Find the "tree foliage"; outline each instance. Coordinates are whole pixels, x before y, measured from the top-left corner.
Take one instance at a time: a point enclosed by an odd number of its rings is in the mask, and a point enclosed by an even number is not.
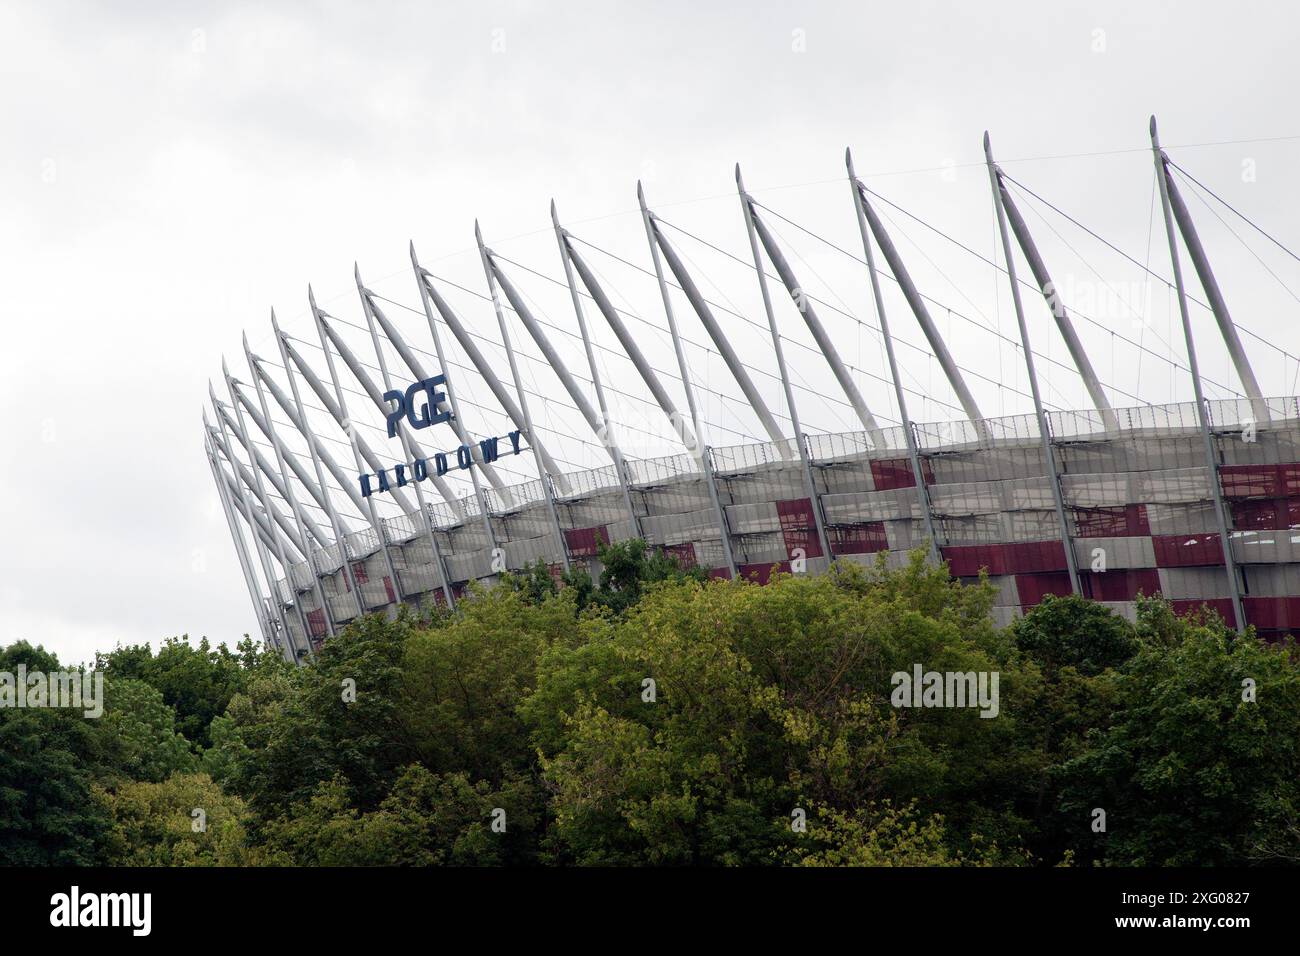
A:
[[[491,588],[473,587],[453,612],[363,617],[326,642],[314,665],[295,670],[246,641],[235,651],[176,640],[101,654],[108,706],[100,720],[57,709],[0,710],[0,842],[6,862],[147,865],[734,865],[865,866],[1245,864],[1300,861],[1300,668],[1294,643],[1269,645],[1230,633],[1216,618],[1182,620],[1161,600],[1142,601],[1136,626],[1081,598],[1048,599],[1006,629],[993,625],[988,584],[962,585],[920,559],[895,570],[837,562],[824,576],[778,575],[768,584],[712,580],[635,540],[600,549],[600,573],[556,575],[540,564]],[[996,717],[973,706],[897,706],[895,677],[922,671],[998,678]],[[0,652],[0,670],[57,668],[53,656],[22,642]],[[1097,808],[1107,814],[1104,832],[1093,828]]]

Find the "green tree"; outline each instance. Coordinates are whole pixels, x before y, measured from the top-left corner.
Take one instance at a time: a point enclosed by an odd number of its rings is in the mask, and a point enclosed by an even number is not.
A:
[[[164,702],[161,692],[145,681],[120,677],[105,680],[104,688],[105,706],[99,729],[106,738],[106,751],[110,754],[114,770],[130,779],[159,782],[176,772],[184,773],[194,769],[197,763],[188,741],[175,730],[175,712]]]
[[[243,801],[222,791],[205,773],[185,774],[177,773],[160,782],[131,782],[100,794],[112,820],[105,863],[114,866],[250,866],[263,862],[263,854],[247,845],[246,828],[247,811]]]
[[[529,779],[511,775],[496,789],[485,781],[472,782],[465,773],[435,774],[416,764],[402,771],[390,793],[371,811],[358,810],[345,780],[340,775],[318,785],[308,802],[272,822],[267,829],[269,846],[278,857],[309,866],[493,866],[531,862],[542,795]]]
[[[919,559],[898,572],[839,565],[826,576],[779,576],[765,587],[743,582],[668,582],[652,587],[623,616],[587,631],[578,646],[553,645],[541,663],[537,692],[520,708],[533,726],[556,819],[549,844],[556,859],[599,864],[749,864],[785,860],[797,844],[789,823],[792,807],[814,805],[842,813],[877,798],[922,799],[922,812],[952,813],[954,853],[974,839],[1007,846],[1012,862],[1020,820],[1013,805],[1025,770],[1034,766],[1033,744],[1022,741],[1014,706],[1035,687],[1015,670],[1013,645],[988,622],[989,588],[963,588]],[[920,662],[930,670],[1002,670],[1003,716],[986,721],[970,710],[899,711],[890,706],[891,674]],[[647,680],[653,680],[654,701],[647,700]]]
[[[104,807],[93,795],[94,780],[104,770],[104,738],[97,730],[97,720],[86,718],[83,711],[55,708],[27,709],[0,709],[0,859],[7,865],[90,866],[100,862],[108,819]],[[51,672],[61,670],[56,656],[22,641],[0,650],[0,671],[15,673],[20,663],[30,671]]]
[[[273,819],[289,804],[308,801],[319,784],[341,774],[361,809],[374,809],[416,753],[406,729],[403,664],[406,644],[416,625],[405,610],[393,622],[375,614],[360,619],[325,643],[314,665],[297,669],[284,683],[274,678],[261,688],[269,693],[260,706],[246,698],[233,698],[229,711],[243,715],[233,724],[221,723],[212,731],[224,756],[208,763],[217,779],[229,780],[252,809],[257,820]],[[221,765],[224,758],[233,758],[233,765]]]
[[[966,865],[990,865],[989,861],[998,859],[997,847],[992,847],[973,860],[951,850],[942,817],[936,814],[926,818],[917,813],[914,805],[897,808],[887,801],[846,812],[833,811],[810,821],[808,840],[802,842],[795,854],[797,865],[805,867],[950,867]]]
[[[1018,647],[1048,673],[1054,673],[1064,667],[1072,667],[1083,676],[1095,676],[1107,668],[1118,668],[1131,658],[1138,646],[1134,627],[1103,605],[1076,595],[1059,597],[1048,595],[1042,602],[1012,624],[1011,633]]]
[[[148,644],[126,646],[98,656],[97,668],[104,670],[108,678],[129,678],[146,682],[159,691],[164,702],[175,711],[176,730],[199,748],[211,747],[210,725],[213,719],[224,713],[234,695],[243,690],[254,675],[289,667],[278,654],[265,651],[246,636],[234,652],[224,645],[211,646],[206,636],[195,647],[185,638],[168,638],[155,655]]]
[[[1197,621],[1175,618],[1163,601],[1147,601],[1139,607],[1139,649],[1119,674],[1115,697],[1117,710],[1109,727],[1094,734],[1087,750],[1061,768],[1065,786],[1061,809],[1079,831],[1080,858],[1094,856],[1111,865],[1238,865],[1258,859],[1300,855],[1292,828],[1300,802],[1300,671],[1294,641],[1269,646],[1251,635],[1235,636],[1216,616]],[[1093,834],[1087,828],[1095,807],[1106,811],[1106,833]]]

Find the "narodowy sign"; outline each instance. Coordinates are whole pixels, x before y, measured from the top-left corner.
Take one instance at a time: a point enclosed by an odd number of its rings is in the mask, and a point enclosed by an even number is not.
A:
[[[372,474],[362,474],[359,478],[362,497],[427,480],[431,474],[440,478],[453,468],[460,470],[472,468],[476,461],[470,444],[462,444],[453,451],[441,452],[406,463],[400,463]],[[453,416],[449,410],[437,410],[446,397],[437,387],[446,383],[445,374],[412,383],[405,391],[391,390],[382,397],[395,405],[387,416],[388,436],[394,438],[403,419],[412,429],[422,429],[451,420]],[[477,442],[482,463],[496,462],[501,452],[501,442],[509,441],[511,454],[518,455],[521,450],[522,431],[515,430],[502,437],[488,437]],[[421,395],[426,399],[423,403],[418,402]]]

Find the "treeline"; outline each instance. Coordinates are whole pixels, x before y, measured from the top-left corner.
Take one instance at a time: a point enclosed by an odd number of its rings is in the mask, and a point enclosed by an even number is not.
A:
[[[963,586],[919,560],[898,572],[839,563],[823,576],[781,576],[768,585],[708,581],[633,542],[608,549],[601,581],[573,574],[559,587],[543,567],[462,600],[455,613],[363,619],[327,642],[314,665],[295,670],[246,639],[236,650],[176,640],[102,653],[106,707],[100,720],[57,709],[0,710],[0,856],[7,864],[212,865],[1232,865],[1300,862],[1300,664],[1294,643],[1272,645],[1230,633],[1217,619],[1179,620],[1162,600],[1143,601],[1136,626],[1085,600],[1051,598],[1007,629],[992,625],[990,586]],[[892,675],[925,671],[998,673],[997,717],[966,707],[896,707]],[[0,671],[60,669],[52,654],[22,642],[0,651]]]

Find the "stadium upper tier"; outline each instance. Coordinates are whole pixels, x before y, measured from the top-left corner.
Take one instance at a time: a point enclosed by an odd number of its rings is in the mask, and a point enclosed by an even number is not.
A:
[[[249,381],[223,370],[229,402],[212,397],[203,419],[206,453],[264,639],[293,661],[310,660],[324,639],[358,615],[456,602],[469,584],[545,563],[555,575],[576,566],[598,575],[600,545],[636,538],[712,575],[766,582],[774,572],[821,573],[835,560],[900,565],[919,549],[964,581],[986,572],[996,591],[993,614],[1004,624],[1050,595],[1081,594],[1132,618],[1139,595],[1163,595],[1183,614],[1207,605],[1240,631],[1250,625],[1265,636],[1300,631],[1300,399],[1264,397],[1152,123],[1152,143],[1186,363],[1165,359],[1192,381],[1194,401],[1115,408],[1089,359],[1065,301],[984,141],[1005,268],[985,259],[1009,282],[1033,412],[999,417],[983,415],[965,375],[979,375],[955,359],[872,202],[847,156],[849,185],[870,288],[888,376],[894,418],[877,420],[860,389],[865,374],[841,355],[841,335],[817,314],[826,302],[808,295],[765,219],[769,213],[736,180],[765,322],[723,307],[700,292],[695,263],[685,259],[637,190],[651,269],[672,350],[649,355],[634,312],[617,307],[583,244],[552,218],[577,332],[558,328],[509,277],[519,266],[475,239],[495,323],[465,320],[443,295],[449,283],[410,259],[423,310],[418,333],[385,314],[392,303],[355,278],[365,325],[345,322],[308,300],[319,347],[284,333],[272,315],[275,357],[260,357],[244,342]],[[892,280],[953,396],[959,420],[922,424],[909,415],[907,402],[930,397],[903,382],[880,277]],[[679,310],[708,333],[707,353],[735,386],[759,440],[711,445],[720,426],[701,415],[704,376],[687,356]],[[1050,410],[1041,398],[1036,363],[1050,360],[1032,347],[1021,286],[1045,300],[1070,364],[1093,407],[1077,411]],[[1240,385],[1239,398],[1206,399],[1189,317],[1179,234]],[[603,466],[567,468],[563,427],[536,427],[529,403],[552,399],[519,371],[521,354],[559,381],[554,393]],[[610,397],[634,390],[679,454],[655,457],[629,455],[619,442],[640,429],[610,412]],[[774,289],[789,296],[813,345],[802,346],[817,364],[792,373],[774,309]],[[858,430],[804,429],[799,416],[834,402],[857,422]],[[597,357],[589,324],[598,323],[627,371],[615,377]],[[537,348],[531,356],[512,345],[511,326]],[[1012,237],[1032,278],[1018,279]],[[825,393],[807,386],[808,375],[825,382]]]
[[[1163,594],[1182,613],[1207,604],[1233,624],[1234,611],[1194,403],[1116,409],[1120,427],[1107,431],[1096,412],[1048,413],[1081,592],[1132,618],[1138,594]],[[699,459],[684,455],[627,463],[634,519],[612,467],[567,474],[571,494],[554,498],[562,535],[554,533],[545,496],[536,481],[509,488],[512,505],[488,491],[490,537],[474,495],[461,499],[459,516],[445,503],[426,505],[453,594],[459,597],[469,580],[492,580],[495,547],[498,567],[516,571],[541,559],[558,574],[566,558],[598,574],[597,545],[635,537],[719,576],[730,575]],[[971,580],[984,568],[997,591],[995,615],[1006,622],[1049,594],[1068,595],[1072,588],[1034,415],[987,419],[984,429],[943,423],[917,426],[924,482],[942,554],[954,576]],[[1230,543],[1241,582],[1246,621],[1262,632],[1300,630],[1300,404],[1295,397],[1269,400],[1270,421],[1244,440],[1252,408],[1247,401],[1210,402],[1220,487],[1231,513]],[[880,551],[893,566],[928,544],[914,475],[901,428],[887,428],[881,446],[873,446],[866,432],[809,435],[808,450],[833,558],[872,563]],[[709,450],[738,575],[763,582],[775,571],[790,572],[801,557],[809,574],[827,568],[798,456],[767,442]],[[344,537],[365,611],[444,601],[429,534],[418,514],[380,520],[386,547],[370,528]],[[292,563],[292,585],[282,577],[276,586],[295,647],[305,649],[302,619],[317,642],[327,636],[327,618],[341,626],[359,610],[335,543],[312,552],[328,612],[320,605],[313,568],[303,559]]]

